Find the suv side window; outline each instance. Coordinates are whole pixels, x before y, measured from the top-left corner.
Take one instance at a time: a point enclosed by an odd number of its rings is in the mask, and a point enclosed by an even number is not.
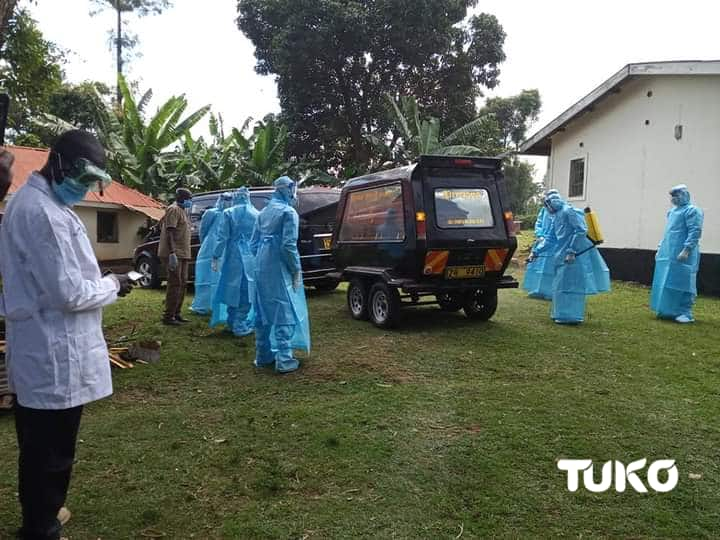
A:
[[[260,211],[266,207],[270,199],[270,195],[267,194],[251,193],[250,198],[251,202],[256,209]]]
[[[401,183],[397,183],[378,187],[356,191],[349,193],[339,234],[339,242],[401,242],[405,240],[405,231],[404,208]]]

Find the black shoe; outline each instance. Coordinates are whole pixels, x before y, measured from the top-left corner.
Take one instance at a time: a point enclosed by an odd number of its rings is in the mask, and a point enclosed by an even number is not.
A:
[[[181,324],[180,322],[174,319],[163,319],[162,322],[162,324],[170,326],[180,326]]]
[[[187,323],[191,322],[190,320],[185,318],[180,315],[176,315],[174,319],[176,321],[180,323]]]

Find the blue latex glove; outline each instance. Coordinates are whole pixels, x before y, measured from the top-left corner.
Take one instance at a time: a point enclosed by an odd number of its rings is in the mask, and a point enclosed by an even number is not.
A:
[[[169,256],[168,268],[169,270],[174,272],[178,268],[179,262],[176,254],[172,252]]]

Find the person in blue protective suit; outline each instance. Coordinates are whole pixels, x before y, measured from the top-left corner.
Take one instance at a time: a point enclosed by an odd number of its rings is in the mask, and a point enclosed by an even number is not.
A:
[[[673,319],[680,323],[694,322],[692,310],[697,294],[696,275],[699,267],[700,257],[699,242],[702,231],[704,215],[702,210],[691,203],[690,194],[686,185],[682,184],[672,188],[670,192],[673,208],[668,211],[664,236],[656,254],[650,305],[659,318]]]
[[[254,258],[250,251],[250,243],[259,213],[251,203],[249,188],[242,188],[235,192],[232,208],[224,211],[222,225],[218,233],[213,253],[212,269],[216,272],[220,272],[215,304],[223,304],[227,306],[227,326],[236,336],[244,336],[253,333],[252,305],[254,274]],[[220,260],[225,257],[221,268]]]
[[[531,256],[536,257],[542,254],[550,246],[555,246],[555,254],[552,260],[555,268],[555,276],[553,282],[551,317],[557,324],[580,324],[584,319],[586,296],[610,290],[610,278],[608,268],[597,249],[587,237],[587,228],[582,211],[574,208],[555,193],[546,198],[546,208],[554,216],[552,228],[545,244],[534,247]]]
[[[309,319],[302,278],[300,258],[297,248],[299,217],[292,205],[296,198],[297,185],[292,179],[282,176],[274,182],[275,192],[268,206],[260,213],[251,244],[252,251],[256,256],[256,286],[253,306],[256,312],[256,352],[255,365],[259,367],[274,365],[276,372],[283,373],[294,371],[299,367],[299,362],[293,355],[293,349],[310,350]]]
[[[534,246],[545,244],[540,255],[533,257],[531,252],[523,282],[523,287],[531,298],[550,300],[552,296],[552,285],[555,273],[554,258],[555,250],[550,235],[553,225],[554,215],[543,205],[539,211],[535,224],[535,241]],[[545,194],[544,201],[551,195],[558,194],[558,190],[552,189]]]
[[[190,309],[195,313],[203,315],[210,314],[212,307],[212,301],[219,279],[219,274],[211,269],[214,250],[216,246],[217,234],[223,224],[223,211],[232,206],[233,195],[230,191],[219,196],[215,206],[206,210],[202,216],[199,233],[201,245],[197,255],[195,266],[195,278],[194,282],[195,296]]]

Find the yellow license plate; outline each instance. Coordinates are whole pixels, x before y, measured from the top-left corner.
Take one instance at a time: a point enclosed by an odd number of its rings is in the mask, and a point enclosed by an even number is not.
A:
[[[332,239],[331,237],[327,237],[322,239],[323,243],[323,248],[326,250],[330,250],[331,248]]]
[[[445,277],[448,279],[466,279],[483,277],[485,273],[485,269],[483,265],[477,266],[466,266],[450,267],[446,268]]]

